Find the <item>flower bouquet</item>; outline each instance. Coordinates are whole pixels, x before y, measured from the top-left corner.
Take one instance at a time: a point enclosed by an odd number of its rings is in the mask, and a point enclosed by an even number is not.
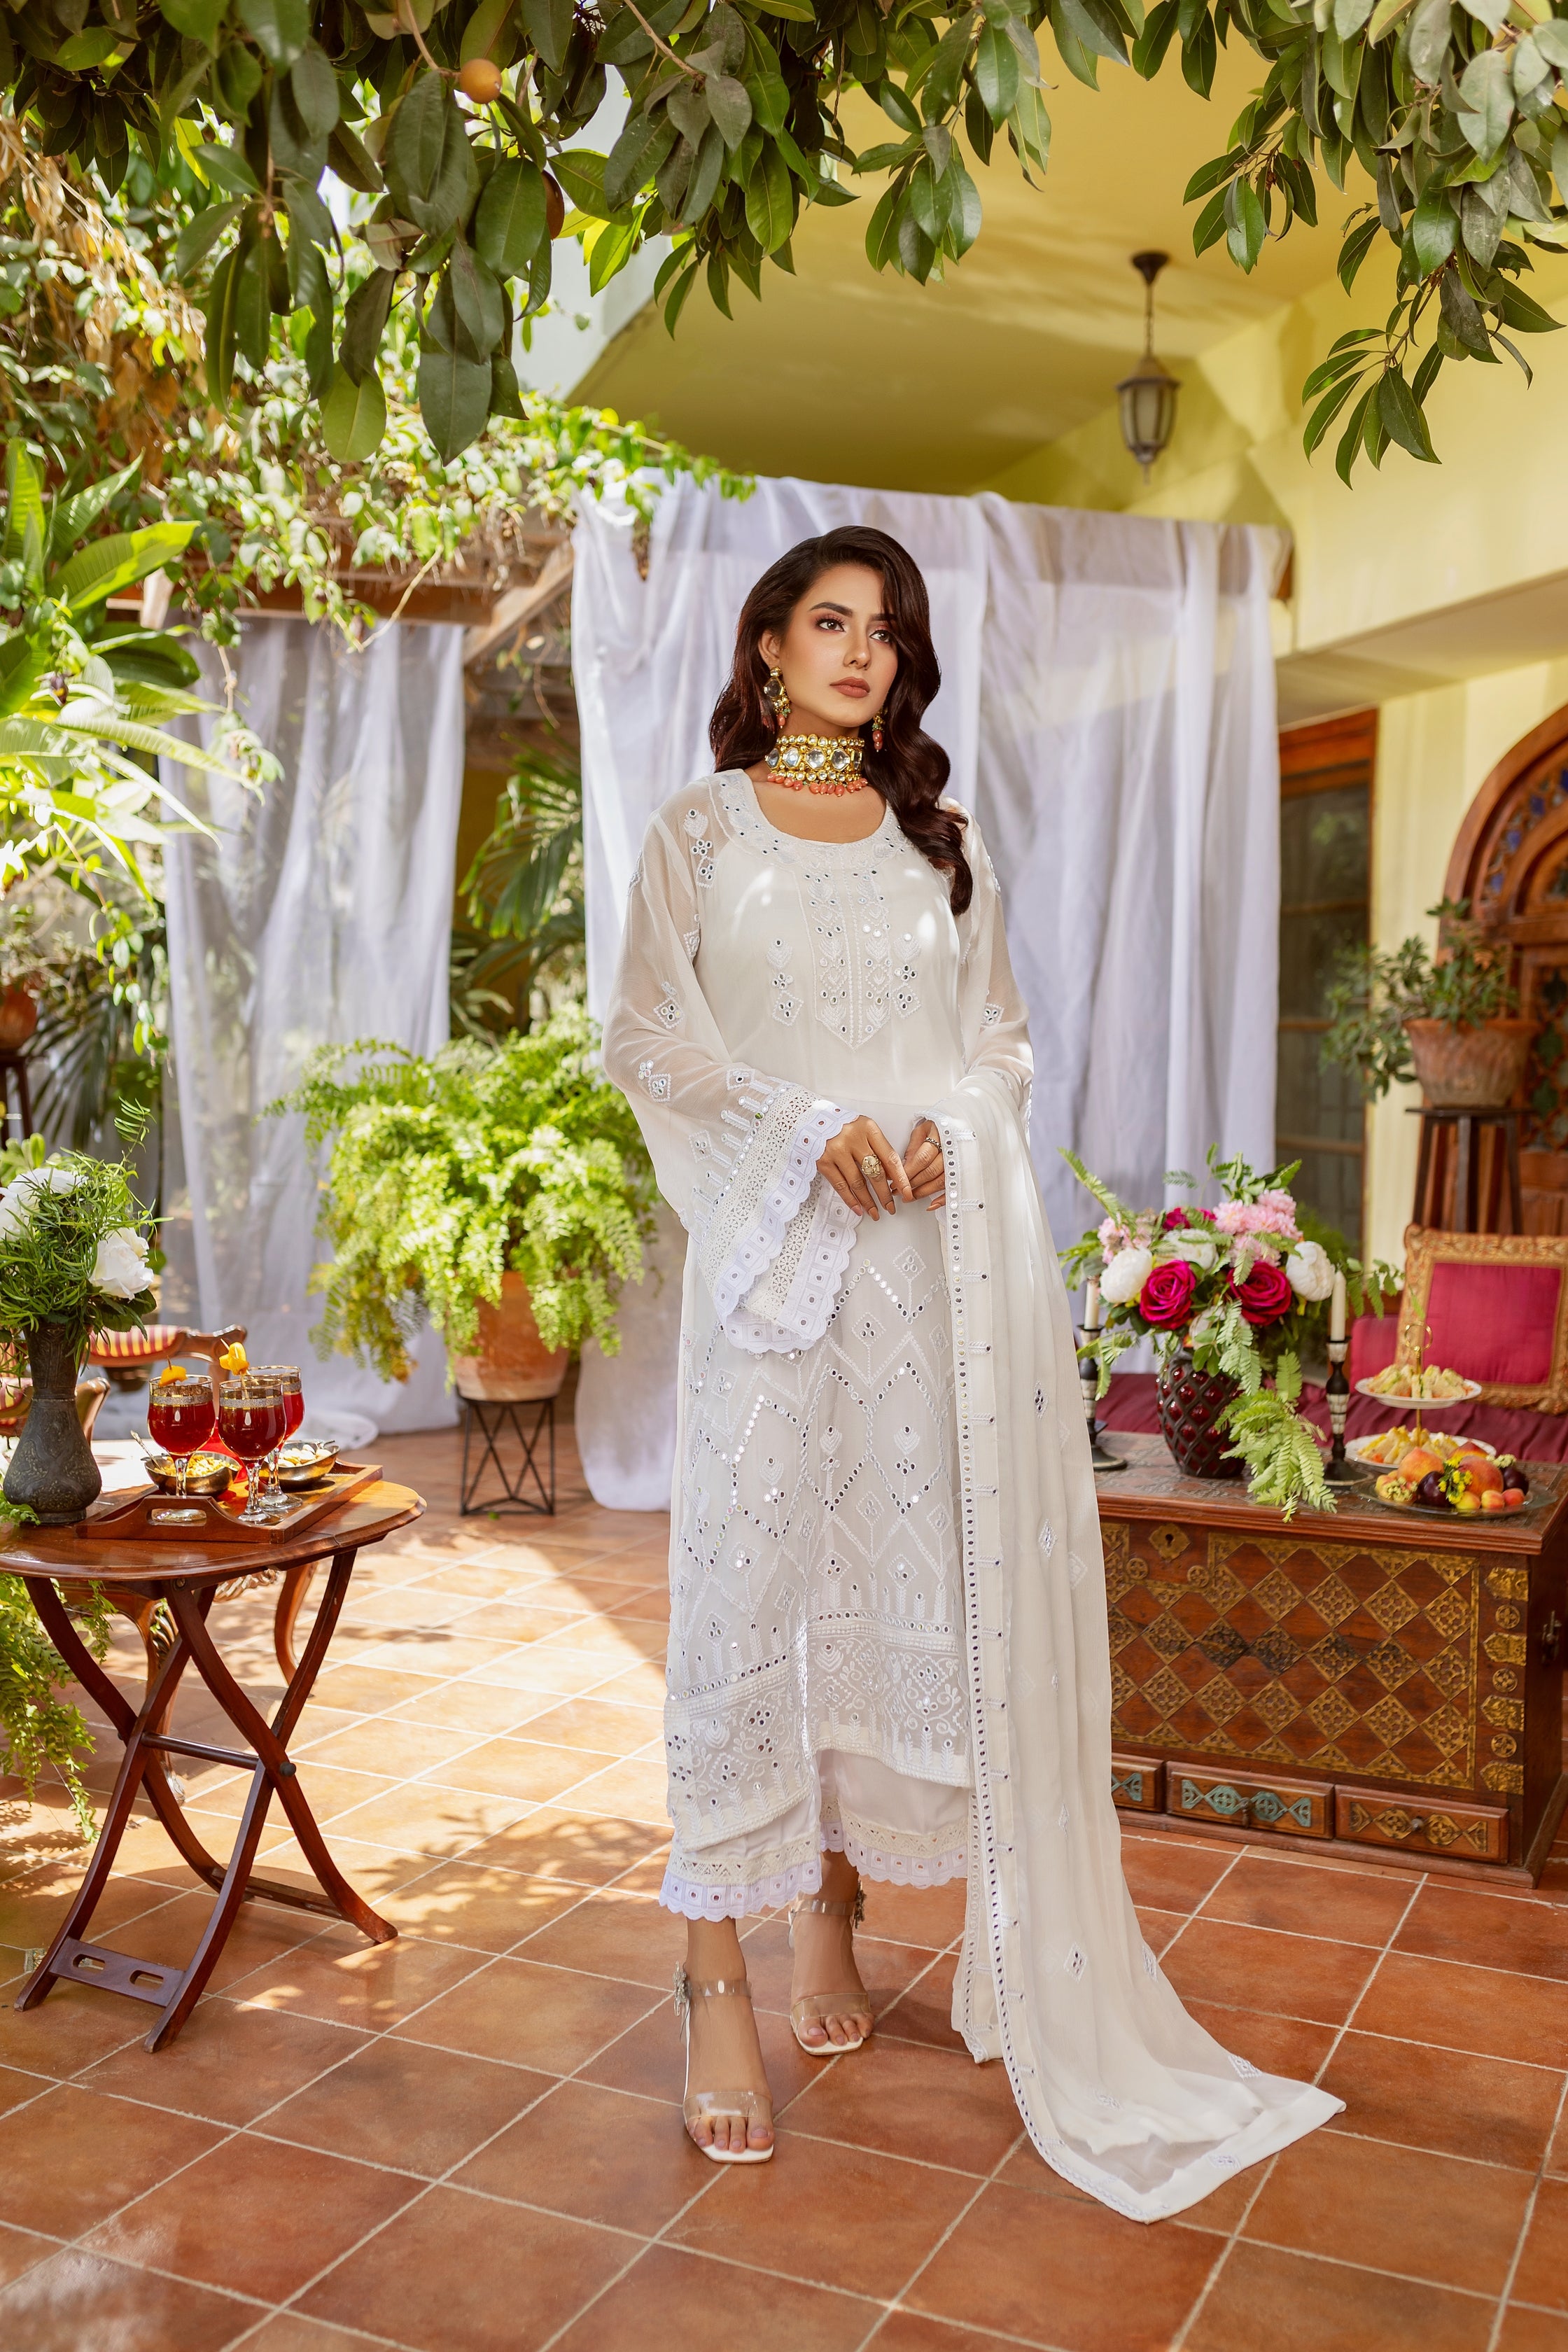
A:
[[[72,1153],[43,1160],[37,1138],[30,1146],[8,1147],[1,1171],[12,1177],[0,1196],[0,1356],[8,1370],[19,1371],[25,1360],[32,1383],[32,1403],[3,1483],[5,1504],[47,1526],[78,1521],[100,1491],[100,1478],[76,1414],[77,1371],[95,1329],[124,1330],[144,1323],[154,1306],[142,1213],[132,1195],[126,1168]]]
[[[1068,1282],[1097,1282],[1104,1323],[1086,1339],[1085,1352],[1097,1363],[1101,1395],[1117,1359],[1142,1338],[1152,1338],[1164,1383],[1184,1354],[1195,1372],[1231,1387],[1213,1423],[1234,1440],[1225,1457],[1246,1467],[1253,1499],[1280,1507],[1288,1517],[1301,1501],[1329,1511],[1334,1507],[1317,1437],[1297,1412],[1302,1348],[1322,1343],[1336,1274],[1344,1276],[1348,1305],[1356,1312],[1400,1282],[1394,1270],[1379,1265],[1368,1275],[1336,1234],[1310,1236],[1289,1185],[1299,1160],[1260,1176],[1239,1156],[1222,1160],[1214,1148],[1206,1163],[1224,1197],[1217,1206],[1136,1211],[1123,1203],[1068,1150],[1063,1156],[1105,1213],[1101,1222],[1061,1255]],[[1196,1190],[1195,1179],[1180,1171],[1167,1172],[1165,1184]]]

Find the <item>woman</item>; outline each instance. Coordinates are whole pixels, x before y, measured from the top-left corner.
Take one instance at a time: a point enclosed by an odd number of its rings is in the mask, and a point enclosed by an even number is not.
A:
[[[735,1922],[770,1906],[791,1905],[795,2036],[816,2056],[859,2050],[873,2022],[852,1949],[861,1877],[926,1886],[968,1875],[967,1925],[952,2015],[976,2059],[1003,2056],[1035,2145],[1068,2179],[1139,2220],[1176,2211],[1337,2110],[1327,2094],[1256,2074],[1189,2020],[1142,1941],[1121,1876],[1110,1771],[1110,1679],[1099,1525],[1067,1305],[1027,1154],[1030,1045],[1005,940],[995,878],[972,819],[941,800],[949,761],[920,723],[940,683],[921,572],[886,534],[849,528],[796,546],[751,592],[710,733],[717,769],[655,815],[634,877],[604,1062],[636,1107],[664,1193],[688,1227],[666,1727],[674,1843],[660,1899],[687,1917],[687,2129],[714,2161],[766,2161],[773,2119]]]

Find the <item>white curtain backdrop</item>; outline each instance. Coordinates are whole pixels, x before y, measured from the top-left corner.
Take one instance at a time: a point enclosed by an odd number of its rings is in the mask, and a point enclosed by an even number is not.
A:
[[[357,652],[329,630],[289,618],[248,619],[237,659],[240,709],[282,765],[283,776],[260,797],[182,770],[169,780],[216,834],[177,840],[166,862],[173,1034],[184,1157],[190,1195],[194,1287],[204,1324],[246,1323],[251,1360],[300,1364],[310,1422],[353,1412],[384,1431],[432,1427],[455,1420],[438,1335],[422,1333],[416,1372],[405,1386],[385,1382],[342,1356],[321,1361],[307,1336],[321,1313],[306,1285],[314,1260],[319,1170],[305,1149],[301,1119],[258,1115],[295,1084],[314,1045],[370,1036],[428,1054],[447,1041],[447,964],[464,743],[460,627],[384,625]],[[205,653],[205,691],[222,700],[216,662]]]
[[[574,667],[583,738],[590,1006],[603,1013],[617,951],[623,904],[648,814],[668,796],[710,768],[706,721],[730,665],[739,606],[762,570],[798,540],[848,522],[877,525],[906,545],[926,574],[944,685],[925,722],[952,760],[952,793],[976,814],[1001,880],[1014,963],[1029,1008],[1037,1067],[1031,1141],[1052,1228],[1065,1239],[1089,1223],[1094,1207],[1058,1157],[1065,1143],[1135,1202],[1163,1199],[1167,1169],[1199,1171],[1211,1141],[1267,1165],[1273,1154],[1278,899],[1278,759],[1268,600],[1287,552],[1282,532],[1017,505],[991,495],[962,499],[763,480],[743,503],[684,480],[662,488],[655,508],[648,579],[638,577],[625,505],[585,503],[575,530]],[[656,1440],[669,1413],[647,1377],[647,1346],[637,1341],[638,1378],[601,1359],[577,1406],[593,1491],[603,1503],[649,1509],[668,1500],[668,1458]],[[666,1333],[661,1360],[672,1382],[675,1354]],[[646,1310],[626,1293],[627,1328]]]

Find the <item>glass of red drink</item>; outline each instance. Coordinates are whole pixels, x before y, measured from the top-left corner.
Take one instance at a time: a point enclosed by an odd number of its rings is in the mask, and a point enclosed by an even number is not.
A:
[[[177,1465],[176,1491],[181,1497],[185,1494],[189,1459],[212,1434],[216,1416],[210,1380],[203,1376],[159,1382],[151,1391],[148,1411],[150,1438]]]
[[[287,1510],[290,1506],[279,1483],[280,1449],[301,1425],[304,1411],[300,1374],[298,1366],[270,1365],[253,1368],[257,1378],[278,1384],[284,1406],[284,1433],[268,1456],[265,1507],[274,1515]]]
[[[277,1382],[248,1372],[225,1381],[219,1392],[218,1432],[230,1451],[247,1465],[249,1491],[246,1507],[239,1516],[240,1525],[264,1525],[268,1518],[256,1466],[284,1439],[284,1399]]]

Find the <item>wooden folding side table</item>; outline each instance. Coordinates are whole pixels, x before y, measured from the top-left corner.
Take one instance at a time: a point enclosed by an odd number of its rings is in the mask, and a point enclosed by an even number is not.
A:
[[[347,1921],[375,1943],[394,1940],[397,1932],[356,1894],[333,1864],[298,1779],[288,1747],[328,1650],[359,1550],[419,1517],[426,1506],[413,1491],[378,1480],[327,1520],[279,1541],[186,1543],[161,1538],[111,1539],[71,1529],[23,1529],[0,1554],[0,1568],[22,1578],[52,1643],[125,1742],[123,1759],[90,1864],[58,1933],[14,2004],[20,2011],[37,2006],[58,1980],[81,1982],[150,2004],[159,2012],[145,2044],[153,2052],[171,2042],[195,2007],[245,1901],[261,1899]],[[87,1932],[111,1871],[139,1790],[142,1790],[183,1859],[217,1898],[186,1968],[168,1968],[89,1941]],[[302,1570],[325,1559],[331,1568],[309,1642],[269,1721],[250,1700],[221,1656],[207,1622],[221,1587],[269,1571]],[[164,1603],[176,1629],[136,1711],[82,1642],[58,1588],[97,1583],[115,1605]],[[253,1780],[226,1865],[210,1854],[192,1829],[169,1787],[164,1759],[180,1755],[250,1769]],[[182,1678],[191,1664],[249,1750],[179,1738],[165,1727]],[[252,1865],[274,1792],[322,1890],[317,1894],[253,1874]]]

